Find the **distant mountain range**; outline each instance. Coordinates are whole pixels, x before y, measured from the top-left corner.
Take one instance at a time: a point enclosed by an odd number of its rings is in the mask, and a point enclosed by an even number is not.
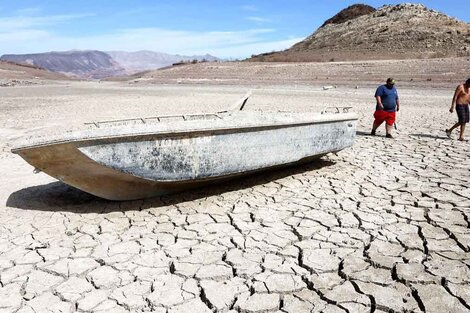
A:
[[[125,69],[112,59],[110,55],[100,51],[68,51],[66,52],[52,52],[33,54],[24,54],[20,55],[8,54],[1,56],[0,60],[18,63],[31,65],[48,70],[52,72],[57,72],[76,77],[87,78],[100,78],[108,76],[125,75]]]
[[[185,55],[173,55],[159,52],[147,51],[128,52],[118,51],[109,51],[105,52],[113,58],[119,64],[132,74],[137,72],[157,69],[169,66],[176,63],[183,62],[189,62],[194,60],[201,61],[217,61],[221,59],[208,54],[204,55],[183,56]]]
[[[1,56],[0,60],[30,65],[48,70],[54,72],[62,73],[73,77],[98,79],[106,77],[129,75],[142,71],[153,70],[169,66],[175,63],[197,61],[215,61],[220,59],[207,54],[191,56],[175,55],[150,51],[125,52],[121,51],[114,51],[106,52],[94,50],[88,51],[77,51],[51,52],[32,54],[6,54]]]

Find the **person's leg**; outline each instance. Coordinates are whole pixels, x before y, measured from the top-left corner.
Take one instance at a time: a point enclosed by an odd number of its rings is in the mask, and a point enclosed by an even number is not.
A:
[[[392,135],[393,124],[395,123],[396,115],[396,113],[394,112],[387,112],[386,123],[386,137],[389,138],[393,138]]]
[[[386,124],[386,137],[392,138],[391,132],[392,134],[393,125]]]
[[[451,134],[454,129],[461,125],[461,123],[457,122],[457,123],[453,125],[450,129],[446,129],[445,132],[448,138],[451,138]]]
[[[451,132],[456,128],[462,124],[458,122],[454,124],[451,128],[446,131]]]
[[[469,109],[469,105],[464,105],[462,111],[462,116],[461,120],[458,121],[461,122],[460,133],[459,141],[460,140],[464,141],[464,134],[466,123],[470,122],[470,118],[469,116],[470,114]]]
[[[373,124],[372,130],[371,133],[373,135],[375,135],[377,129],[382,123],[383,122],[378,122],[376,119]]]
[[[463,137],[463,131],[461,131],[465,129],[465,123],[467,122],[468,118],[468,110],[467,113],[465,109],[466,109],[465,105],[463,105],[457,104],[455,109],[458,117],[458,121],[451,129],[450,128],[448,133],[446,132],[450,138],[450,136],[449,135],[451,131],[459,126],[460,126],[460,129],[461,133],[459,137],[459,139],[460,141]],[[465,116],[466,114],[467,116],[467,117]]]
[[[384,120],[383,116],[382,111],[376,111],[374,114],[375,121],[374,119],[373,126],[371,131],[371,135],[375,135],[377,129],[384,121]]]
[[[460,128],[460,133],[459,140],[463,140],[462,141],[464,140],[464,135],[465,127],[466,123],[461,123]]]

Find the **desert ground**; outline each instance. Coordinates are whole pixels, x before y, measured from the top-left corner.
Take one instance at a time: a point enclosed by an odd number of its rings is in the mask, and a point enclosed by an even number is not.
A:
[[[470,303],[470,143],[447,138],[443,130],[454,124],[457,118],[449,109],[455,85],[466,78],[469,59],[429,60],[319,64],[255,64],[251,71],[246,63],[206,64],[148,74],[129,81],[102,82],[26,80],[0,88],[0,312],[287,312],[291,313],[312,312],[469,312]],[[357,137],[352,147],[308,164],[271,171],[184,193],[128,202],[105,201],[72,188],[42,173],[33,174],[33,168],[9,150],[26,137],[62,132],[64,128],[80,128],[83,122],[178,113],[212,112],[229,106],[249,89],[253,93],[245,109],[252,111],[317,111],[329,106],[351,106],[358,115]],[[368,135],[373,121],[375,87],[388,76],[396,76],[402,105],[393,139],[384,139],[384,127],[373,137]]]

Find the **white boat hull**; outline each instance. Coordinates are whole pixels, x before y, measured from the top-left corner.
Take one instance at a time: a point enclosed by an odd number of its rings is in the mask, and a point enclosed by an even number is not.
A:
[[[225,127],[207,128],[183,128],[176,131],[147,131],[136,135],[116,132],[104,132],[105,136],[85,136],[81,139],[79,135],[65,140],[48,142],[36,145],[23,147],[14,150],[30,164],[50,175],[70,185],[100,197],[112,200],[128,200],[155,196],[179,191],[214,181],[242,175],[258,171],[297,163],[347,148],[353,144],[356,130],[356,116],[349,114],[338,114],[336,119],[330,118],[305,119],[298,122],[272,123],[249,123],[245,125],[241,122],[221,124]]]

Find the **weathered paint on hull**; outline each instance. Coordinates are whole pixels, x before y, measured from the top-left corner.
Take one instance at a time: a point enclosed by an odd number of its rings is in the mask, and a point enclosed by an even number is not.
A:
[[[355,137],[356,120],[341,120],[335,122],[294,125],[283,125],[237,129],[226,129],[175,134],[170,133],[94,139],[44,145],[15,151],[29,163],[53,177],[84,191],[109,200],[129,200],[149,197],[176,192],[219,180],[280,166],[294,164],[351,146]]]
[[[143,179],[108,168],[90,160],[83,155],[77,154],[77,148],[64,145],[61,147],[58,146],[53,149],[49,149],[48,153],[54,153],[54,151],[66,155],[73,155],[77,157],[74,161],[58,158],[56,163],[49,162],[35,163],[45,167],[45,173],[69,185],[86,192],[108,200],[121,201],[140,199],[175,193],[182,191],[196,188],[250,174],[279,167],[291,166],[308,162],[321,157],[325,154],[305,158],[295,162],[252,171],[253,172],[244,172],[226,176],[214,177],[204,180],[181,181],[175,182],[158,182]],[[28,163],[35,164],[27,160],[32,160],[37,161],[42,153],[41,148],[33,151],[19,153]]]

